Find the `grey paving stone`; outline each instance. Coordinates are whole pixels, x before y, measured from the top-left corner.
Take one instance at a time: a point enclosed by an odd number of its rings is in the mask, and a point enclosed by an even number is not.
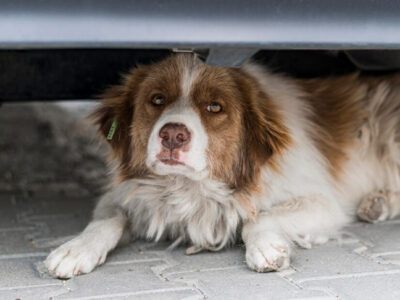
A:
[[[16,254],[16,252],[20,253],[43,252],[39,249],[36,249],[33,245],[29,239],[29,235],[32,234],[32,235],[36,233],[34,228],[28,227],[21,227],[20,226],[13,228],[16,230],[12,230],[12,228],[0,228],[0,240],[2,241],[0,244],[0,257],[4,255],[12,254]]]
[[[48,250],[53,247],[58,246],[63,240],[59,243],[55,243],[51,240],[57,240],[61,237],[68,236],[79,233],[87,224],[89,217],[89,206],[76,205],[70,204],[67,206],[63,204],[68,198],[60,202],[60,208],[54,209],[56,203],[46,205],[42,205],[44,201],[38,201],[37,205],[34,209],[30,208],[31,202],[25,205],[19,205],[19,211],[14,213],[14,219],[19,221],[17,221],[2,225],[5,227],[0,226],[0,239],[7,242],[0,243],[0,255],[5,254],[15,253],[16,249],[20,249],[18,253],[33,252],[41,252],[44,248]]]
[[[353,250],[359,249],[359,244],[340,246],[335,242],[329,242],[329,244],[317,246],[310,250],[304,249],[296,251],[291,263],[294,272],[288,276],[294,280],[297,280],[312,277],[317,277],[330,276],[351,273],[356,273],[391,270],[396,269],[396,266],[380,264],[366,257],[361,256]]]
[[[316,297],[329,299],[329,295],[320,291],[304,289],[291,283],[275,273],[267,273],[263,274],[254,272],[248,269],[244,266],[226,267],[226,268],[220,267],[212,270],[174,274],[169,275],[167,279],[179,282],[183,282],[194,285],[200,289],[210,299],[287,299],[300,299]]]
[[[18,288],[0,289],[0,299],[8,300],[9,299],[34,300],[47,300],[56,295],[60,295],[69,291],[61,284],[55,284],[53,285],[45,285],[27,286],[23,288]]]
[[[126,262],[132,261],[143,260],[165,260],[163,255],[161,255],[157,252],[151,251],[147,251],[145,247],[147,243],[142,241],[130,243],[129,244],[118,247],[108,255],[107,260],[107,264],[122,264]]]
[[[7,193],[0,191],[0,203],[1,207],[0,214],[0,228],[11,228],[17,226],[17,221],[16,217],[17,211],[18,211],[16,206],[15,195]]]
[[[12,288],[24,289],[30,286],[62,285],[62,282],[56,279],[50,278],[41,278],[35,266],[38,261],[42,261],[45,257],[42,255],[32,257],[18,257],[7,259],[0,259],[0,290],[6,290]]]
[[[185,291],[186,295],[198,296],[202,294],[194,288],[183,283],[169,281],[158,277],[151,269],[158,265],[167,263],[159,260],[145,262],[141,261],[135,262],[129,262],[121,264],[106,264],[102,266],[95,272],[68,280],[66,285],[72,291],[55,298],[58,299],[78,299],[90,297],[109,297],[109,298],[125,296],[146,295],[158,294],[159,295],[165,292],[180,292]]]
[[[173,262],[174,265],[163,270],[163,274],[167,276],[170,274],[176,274],[190,272],[197,272],[202,270],[223,268],[230,267],[245,267],[244,254],[244,248],[240,246],[236,246],[233,248],[224,250],[217,252],[203,252],[192,255],[185,255],[185,248],[181,248],[171,251],[164,251],[159,255],[164,255],[169,261]]]
[[[158,291],[157,293],[147,294],[138,294],[126,297],[128,298],[126,299],[145,300],[161,300],[159,299],[166,300],[174,300],[178,299],[191,300],[196,300],[205,299],[205,295],[201,294],[193,294],[192,290],[184,290],[180,291],[176,290],[177,291]]]
[[[358,223],[353,226],[349,228],[349,231],[359,238],[368,248],[368,252],[373,253],[382,253],[396,251],[400,251],[400,220],[395,220],[391,221],[377,224]]]
[[[377,273],[349,274],[342,278],[321,278],[321,280],[302,282],[303,287],[311,289],[319,289],[333,295],[338,299],[345,300],[396,300],[400,299],[400,273],[392,274],[383,272],[381,273],[375,272]]]
[[[192,300],[205,299],[204,295],[194,293],[193,289],[185,288],[170,288],[168,289],[161,289],[144,291],[130,292],[123,292],[121,293],[117,291],[103,295],[86,296],[78,297],[73,296],[71,299],[67,297],[62,299],[77,300],[102,299],[130,299],[141,300],[139,299],[148,300],[158,300],[162,299],[171,300],[183,299],[188,300]],[[58,299],[57,296],[52,299]]]

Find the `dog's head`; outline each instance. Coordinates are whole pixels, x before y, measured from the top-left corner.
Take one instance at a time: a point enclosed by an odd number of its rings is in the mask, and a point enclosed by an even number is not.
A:
[[[156,64],[139,67],[126,76],[123,83],[108,90],[104,95],[105,99],[93,115],[103,135],[107,137],[115,156],[119,161],[119,175],[122,180],[151,174],[164,175],[179,174],[197,180],[208,177],[223,181],[233,188],[239,189],[254,183],[259,172],[259,168],[285,147],[289,138],[279,111],[257,81],[244,71],[240,69],[207,66],[192,54],[172,56]],[[112,126],[115,130],[114,135],[110,130]]]

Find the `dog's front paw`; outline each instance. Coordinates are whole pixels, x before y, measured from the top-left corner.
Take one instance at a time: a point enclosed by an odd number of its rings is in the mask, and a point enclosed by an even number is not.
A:
[[[264,235],[259,235],[259,237],[251,240],[246,243],[246,261],[248,266],[252,269],[258,272],[263,272],[278,271],[284,269],[288,267],[290,262],[290,244],[283,238],[276,234],[268,233]]]
[[[74,276],[91,272],[95,267],[105,262],[107,252],[99,250],[103,247],[97,247],[92,238],[86,237],[85,235],[81,235],[62,245],[50,253],[50,254],[44,262],[50,273],[59,278],[70,278]]]

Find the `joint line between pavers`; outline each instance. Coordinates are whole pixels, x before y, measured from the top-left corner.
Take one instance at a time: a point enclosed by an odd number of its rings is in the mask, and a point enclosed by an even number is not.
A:
[[[82,300],[101,299],[107,299],[119,297],[135,296],[142,295],[156,294],[161,293],[170,292],[183,291],[187,291],[191,290],[192,291],[197,291],[192,288],[188,287],[183,287],[179,288],[168,288],[155,290],[151,290],[134,292],[119,293],[103,295],[88,296],[84,297],[80,297],[66,298],[65,300]]]
[[[49,254],[46,252],[39,252],[37,253],[30,253],[14,254],[10,254],[0,255],[0,260],[13,259],[22,258],[45,257]]]
[[[244,265],[239,265],[226,267],[212,268],[201,269],[195,270],[191,270],[174,272],[164,273],[165,276],[176,275],[190,273],[200,272],[221,271],[235,269],[242,269],[247,268],[247,265],[243,264]]]
[[[20,289],[38,288],[53,286],[56,286],[63,287],[62,284],[58,283],[53,283],[55,284],[50,284],[36,285],[20,286],[10,287],[6,287],[0,288],[0,291],[6,291]]]
[[[299,298],[290,298],[286,300],[338,300],[339,298],[335,296],[325,296],[319,297],[321,296],[317,296],[315,297]]]
[[[400,270],[389,270],[387,271],[368,272],[362,273],[357,273],[338,275],[326,276],[316,277],[312,277],[298,280],[299,284],[300,283],[311,281],[319,281],[333,279],[357,278],[358,278],[370,276],[376,276],[387,275],[400,274]]]
[[[387,251],[389,252],[384,252],[371,254],[372,257],[389,256],[387,255],[400,255],[400,251]]]
[[[276,273],[276,275],[277,275],[289,284],[301,290],[305,289],[297,282],[293,279],[288,276],[295,274],[296,273],[295,268],[294,270],[292,266],[290,266],[290,269],[284,270]]]
[[[108,262],[107,265],[121,265],[137,263],[142,263],[158,261],[163,261],[163,259],[159,258],[150,258],[148,259],[142,259],[132,260],[122,261]]]

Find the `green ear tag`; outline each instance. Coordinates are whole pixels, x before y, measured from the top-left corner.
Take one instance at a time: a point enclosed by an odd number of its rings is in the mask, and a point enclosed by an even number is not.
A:
[[[109,131],[107,136],[107,140],[112,140],[113,137],[117,126],[117,121],[115,118],[112,123]]]

